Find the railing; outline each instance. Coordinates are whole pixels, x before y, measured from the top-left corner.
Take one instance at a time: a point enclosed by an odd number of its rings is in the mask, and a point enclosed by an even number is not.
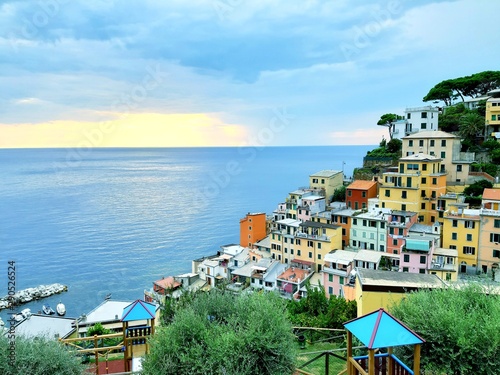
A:
[[[375,374],[385,374],[390,373],[394,375],[414,375],[414,372],[393,354],[383,353],[375,354]],[[356,375],[368,375],[368,356],[361,356],[350,358],[348,364],[348,373]]]

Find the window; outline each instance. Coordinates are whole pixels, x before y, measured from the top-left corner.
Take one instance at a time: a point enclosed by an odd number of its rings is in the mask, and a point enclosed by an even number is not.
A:
[[[419,165],[417,164],[408,164],[407,167],[408,170],[417,170],[419,169]]]
[[[464,223],[464,227],[467,228],[474,229],[475,227],[475,222],[473,221],[465,221]]]
[[[413,140],[409,140],[409,147],[413,147]]]
[[[426,273],[426,269],[425,268],[423,269],[419,269],[419,273],[421,274],[425,274]]]
[[[321,244],[319,241],[317,247],[319,249],[321,249]]]
[[[313,241],[307,241],[307,247],[313,247]]]
[[[497,117],[495,114],[492,114],[491,116],[491,120],[494,121],[496,121]]]
[[[494,227],[496,228],[500,228],[500,219],[495,219],[494,222]]]
[[[357,225],[357,219],[354,218],[353,221],[353,225]]]
[[[312,181],[314,183],[318,183],[318,179],[317,178],[313,178]]]
[[[496,258],[500,258],[500,250],[493,250],[493,257]]]
[[[422,112],[421,114],[421,118],[427,118],[427,112]]]
[[[290,254],[293,255],[294,253],[294,249],[290,249]]]
[[[366,209],[366,203],[363,202],[362,204],[362,208],[365,209]]]
[[[352,195],[352,190],[348,190],[347,193],[347,194],[350,198]]]
[[[309,252],[308,255],[308,256],[311,260],[313,257],[312,252]]]
[[[456,245],[449,245],[449,248],[452,249],[456,250],[457,249]]]
[[[301,250],[299,250],[301,249],[297,250],[297,255],[300,256],[301,256]]]
[[[333,292],[333,288],[332,287],[328,287],[328,293],[331,295],[335,294]]]
[[[380,227],[381,229],[385,229],[385,222],[380,222]]]
[[[446,147],[446,140],[441,140],[441,147]]]
[[[365,227],[367,226],[367,221],[365,218],[362,222],[362,226]]]
[[[288,253],[288,248],[285,247],[284,250],[285,253]]]
[[[421,180],[422,184],[426,184],[426,177],[423,177]]]
[[[401,207],[401,209],[402,211],[406,211],[406,204],[402,204]]]
[[[424,217],[423,215],[419,215],[418,218],[418,222],[423,222],[425,218]]]
[[[398,244],[398,240],[397,239],[393,239],[393,244],[392,242],[393,246],[397,246]]]
[[[404,260],[402,260],[406,263],[408,263],[410,260],[410,258],[409,254],[404,254]]]
[[[434,147],[435,145],[435,140],[430,140],[430,147]]]
[[[431,205],[431,210],[436,210],[436,206],[433,202]]]
[[[366,191],[363,191],[362,194],[362,198],[366,198]]]
[[[388,189],[385,190],[385,195],[386,197],[390,197],[390,190]]]
[[[445,150],[444,152],[443,150],[440,154],[440,155],[443,160],[446,156]]]
[[[425,210],[425,202],[421,203],[421,209],[424,210]]]
[[[402,197],[402,199],[406,199],[407,197],[407,192],[406,191],[402,191],[401,199]]]
[[[318,254],[318,260],[321,260],[321,254]]]
[[[403,267],[403,272],[409,272],[409,268],[407,267]]]
[[[426,263],[426,259],[427,260],[425,255],[421,255],[420,258],[420,264],[424,264]]]
[[[490,242],[499,243],[500,241],[500,234],[498,233],[491,233],[490,236]]]
[[[321,179],[321,184],[324,184],[325,183],[325,179]]]
[[[427,169],[427,164],[422,164],[422,171],[426,171]]]
[[[458,220],[452,220],[452,227],[458,227]]]
[[[456,168],[457,173],[458,172],[462,172],[462,165],[457,165]]]
[[[432,178],[432,184],[435,185],[437,184],[437,178]]]
[[[474,255],[475,253],[475,247],[468,246],[464,246],[463,249],[463,254],[470,255]]]
[[[300,239],[296,239],[295,241],[297,245],[301,245],[301,240]]]
[[[333,282],[333,275],[331,274],[328,275],[328,280],[329,282]]]
[[[346,229],[344,228],[342,228],[342,235],[345,236],[346,234]]]
[[[423,147],[424,145],[424,141],[423,140],[419,140],[419,147]]]
[[[434,223],[435,221],[435,216],[431,216],[431,222]]]
[[[421,129],[423,130],[427,129],[427,123],[421,123]]]
[[[408,113],[407,115],[407,119],[411,119],[411,113]]]

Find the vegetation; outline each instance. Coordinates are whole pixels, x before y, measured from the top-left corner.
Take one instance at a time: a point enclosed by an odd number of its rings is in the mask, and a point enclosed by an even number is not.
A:
[[[80,359],[61,344],[56,341],[43,338],[29,339],[21,337],[16,337],[15,352],[15,357],[10,357],[10,349],[9,342],[5,336],[0,335],[0,373],[3,375],[50,375],[54,374],[61,375],[83,375],[87,367],[80,363]],[[16,359],[11,364],[11,358]]]
[[[468,142],[475,144],[478,137],[482,137],[485,129],[485,118],[476,112],[470,112],[461,116],[459,122],[459,134],[463,141]]]
[[[342,329],[345,322],[355,318],[357,313],[357,307],[355,301],[347,301],[343,298],[335,296],[327,298],[323,287],[314,289],[307,286],[307,297],[303,298],[298,301],[293,300],[288,302],[288,317],[295,326],[312,327],[331,328]]]
[[[143,362],[143,375],[173,374],[291,374],[295,367],[296,345],[290,322],[286,318],[284,301],[275,293],[251,293],[238,296],[217,289],[206,293],[196,293],[192,301],[181,308],[177,308],[170,324],[160,328],[151,340],[151,350]]]
[[[377,121],[377,125],[385,125],[389,123],[389,124],[398,120],[400,120],[404,119],[404,117],[396,114],[391,113],[387,113],[387,114],[382,115],[378,122]]]
[[[369,157],[390,158],[397,159],[401,157],[402,141],[398,139],[391,139],[388,143],[384,138],[380,143],[378,148],[367,152],[367,156]]]
[[[346,198],[346,186],[342,186],[336,189],[335,189],[332,197],[332,201],[337,202],[345,202]]]
[[[471,171],[476,172],[483,172],[487,173],[493,177],[497,175],[498,169],[498,165],[493,163],[474,163],[472,164],[471,165]]]
[[[492,188],[493,184],[489,181],[483,179],[472,184],[468,186],[464,189],[465,202],[470,204],[472,206],[477,206],[481,205],[482,195],[485,188]]]
[[[427,341],[422,348],[422,367],[426,373],[464,375],[472,374],[481,375],[497,374],[500,364],[500,297],[494,294],[486,295],[482,286],[473,284],[460,289],[449,288],[445,289],[421,291],[409,294],[398,305],[392,306],[391,311],[395,316]],[[411,349],[403,347],[403,351]],[[403,356],[410,353],[404,351]]]
[[[450,106],[453,100],[459,98],[464,101],[466,96],[474,98],[486,94],[487,92],[500,87],[500,71],[483,71],[485,72],[476,73],[468,76],[445,80],[435,85],[427,94],[423,99],[424,102],[431,101],[443,101],[445,105]]]

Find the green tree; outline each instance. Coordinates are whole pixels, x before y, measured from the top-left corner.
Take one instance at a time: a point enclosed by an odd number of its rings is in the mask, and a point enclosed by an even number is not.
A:
[[[106,328],[99,322],[97,323],[96,323],[87,330],[87,335],[88,337],[96,335],[104,335],[109,334],[112,332],[110,330]]]
[[[494,294],[486,294],[485,286],[472,284],[461,288],[447,288],[423,291],[408,294],[400,303],[391,307],[390,312],[427,341],[422,347],[422,368],[427,375],[432,368],[438,374],[470,375],[468,374],[485,375],[498,373],[500,366],[500,303],[499,295]],[[411,349],[402,347],[403,357]]]
[[[391,113],[387,113],[387,114],[382,115],[380,119],[378,120],[377,125],[386,125],[386,124],[394,122],[398,120],[404,119],[404,117],[396,114]]]
[[[0,374],[5,375],[79,375],[87,374],[85,365],[82,365],[80,360],[74,353],[57,341],[39,337],[32,339],[21,337],[17,337],[15,341],[15,348],[10,346],[9,342],[5,336],[0,335]],[[11,353],[15,353],[15,355],[10,356]]]
[[[402,149],[402,141],[398,139],[394,138],[396,139],[391,139],[387,144],[386,148],[389,153],[391,153],[396,154],[396,153],[400,154]]]
[[[459,135],[465,140],[475,143],[478,136],[482,136],[484,132],[485,124],[485,118],[476,113],[472,112],[464,114],[460,117],[459,124]]]
[[[291,374],[295,368],[296,348],[292,327],[285,314],[285,303],[276,293],[253,293],[236,296],[227,292],[215,289],[207,293],[197,294],[189,304],[176,310],[172,322],[167,326],[161,327],[151,340],[151,348],[143,362],[143,375],[172,374],[179,375],[214,374]]]
[[[346,187],[344,186],[338,187],[340,188],[335,189],[332,197],[332,201],[337,202],[345,202],[346,198]]]
[[[461,103],[454,106],[448,107],[442,112],[444,113],[439,114],[439,128],[446,132],[455,132],[459,131],[460,124],[460,120],[462,116],[470,112],[462,103]]]
[[[470,204],[472,206],[479,206],[481,202],[482,195],[485,188],[492,188],[493,184],[489,181],[485,179],[476,182],[468,186],[464,190],[465,202]]]

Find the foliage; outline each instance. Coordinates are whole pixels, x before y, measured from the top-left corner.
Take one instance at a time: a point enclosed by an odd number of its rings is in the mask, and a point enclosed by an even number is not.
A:
[[[386,125],[384,124],[395,122],[395,121],[404,119],[404,117],[396,114],[391,113],[387,113],[387,114],[382,115],[378,122],[377,121],[377,125]]]
[[[468,186],[464,189],[465,201],[467,203],[471,206],[479,206],[481,203],[481,197],[485,188],[492,188],[493,184],[489,181],[484,179],[476,182]]]
[[[190,302],[181,308],[177,308],[171,323],[167,326],[161,327],[151,340],[151,350],[143,362],[143,375],[173,374],[291,374],[295,368],[296,346],[290,323],[286,318],[284,301],[275,293],[253,293],[236,296],[228,292],[215,289],[209,292],[196,294]]]
[[[60,343],[58,341],[39,338],[30,339],[21,337],[16,337],[15,350],[15,360],[13,366],[11,366],[9,355],[10,353],[9,342],[5,336],[0,335],[0,373],[3,375],[50,375],[54,374],[61,375],[78,375],[86,373],[86,366],[81,364],[79,358]]]
[[[485,121],[484,116],[481,116],[477,113],[472,112],[464,114],[460,117],[459,124],[459,134],[464,140],[468,140],[474,143],[478,136],[482,136],[485,126]]]
[[[500,148],[500,142],[493,138],[491,138],[483,142],[481,146],[485,149],[491,151],[495,150]]]
[[[399,319],[427,341],[422,347],[421,363],[425,373],[462,375],[469,374],[484,375],[497,373],[500,365],[500,299],[496,294],[485,295],[484,286],[472,284],[460,289],[450,288],[435,290],[425,290],[410,294],[397,305],[391,307],[391,312]]]
[[[396,139],[392,139],[388,142],[386,147],[388,152],[393,154],[397,153],[401,154],[402,148],[402,141],[398,139],[394,138]]]
[[[337,202],[345,202],[346,198],[346,187],[344,186],[338,187],[340,188],[335,189],[333,194],[332,201]]]
[[[336,296],[331,296],[327,298],[323,287],[317,288],[312,288],[307,285],[307,296],[297,301],[293,300],[288,302],[288,316],[294,325],[308,327],[334,328],[339,329],[343,329],[343,323],[356,317],[357,309],[355,301],[347,301],[343,298]]]
[[[110,330],[106,328],[99,322],[97,322],[87,330],[87,335],[88,337],[96,335],[101,335],[110,334],[111,332]]]
[[[500,164],[500,149],[495,149],[490,152],[491,161],[496,164]]]
[[[498,170],[498,166],[497,164],[489,163],[475,163],[471,164],[471,170],[475,172],[479,172],[481,171],[487,173],[492,176],[495,177],[497,174]]]
[[[390,158],[397,159],[401,157],[402,141],[398,139],[392,139],[388,142],[381,142],[379,147],[367,152],[367,157],[371,157]]]
[[[460,121],[461,117],[468,113],[472,112],[461,103],[454,106],[448,107],[442,112],[444,113],[439,114],[439,127],[442,131],[449,132],[455,132],[459,131],[460,125]]]
[[[443,101],[445,105],[450,106],[453,100],[460,97],[463,102],[466,97],[473,97],[474,98],[486,94],[487,92],[500,87],[500,71],[483,71],[485,72],[476,73],[468,76],[445,80],[435,85],[427,94],[423,99],[424,102],[431,101]]]

